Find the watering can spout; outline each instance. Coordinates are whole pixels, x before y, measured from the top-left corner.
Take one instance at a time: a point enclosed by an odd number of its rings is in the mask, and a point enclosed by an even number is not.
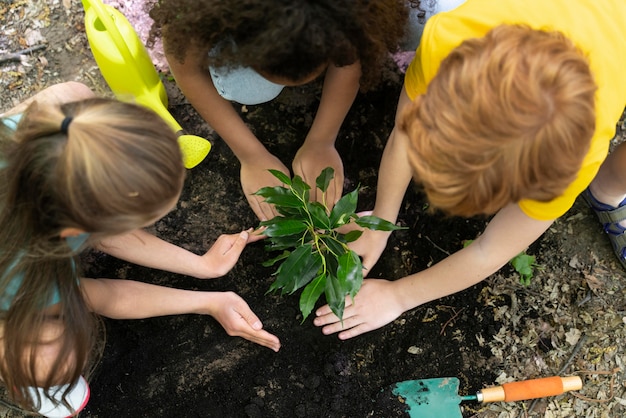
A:
[[[165,89],[143,44],[124,15],[116,9],[97,0],[81,0],[85,11],[85,29],[92,53],[106,82],[119,100],[135,102],[151,109],[164,119],[177,134],[186,167],[191,168],[200,163],[210,151],[211,145],[206,139],[193,135],[184,134],[182,128],[167,109],[168,101]]]

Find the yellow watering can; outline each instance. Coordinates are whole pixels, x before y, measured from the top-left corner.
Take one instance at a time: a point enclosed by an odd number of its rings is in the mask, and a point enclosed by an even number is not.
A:
[[[118,99],[125,101],[133,101],[151,109],[161,116],[177,134],[186,169],[194,167],[202,161],[210,151],[211,145],[209,141],[199,136],[185,134],[180,126],[167,109],[168,98],[164,87],[144,46],[131,25],[122,13],[111,6],[103,4],[100,0],[81,0],[85,11],[85,29],[90,46],[96,62],[105,80]]]

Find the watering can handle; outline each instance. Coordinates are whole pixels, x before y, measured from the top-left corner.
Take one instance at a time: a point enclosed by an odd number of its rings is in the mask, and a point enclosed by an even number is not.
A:
[[[543,378],[523,381],[507,383],[500,386],[482,389],[477,395],[477,400],[481,402],[498,402],[500,401],[509,402],[539,398],[558,395],[574,390],[578,390],[582,388],[582,379],[578,376],[571,376],[563,377],[555,376],[553,377]]]
[[[89,7],[93,7],[97,15],[116,45],[125,62],[136,64],[136,60],[135,59],[117,26],[105,8],[103,3],[99,0],[81,0],[81,1],[86,11]],[[136,65],[128,65],[136,70]]]

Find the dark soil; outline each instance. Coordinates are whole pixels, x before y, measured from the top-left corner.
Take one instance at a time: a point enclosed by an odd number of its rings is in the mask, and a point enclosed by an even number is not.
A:
[[[136,267],[103,255],[95,255],[88,276],[131,278],[171,286],[202,290],[234,290],[247,300],[269,331],[279,336],[283,345],[279,354],[227,334],[211,317],[189,316],[132,321],[105,320],[108,338],[104,357],[92,383],[93,395],[86,412],[88,416],[306,417],[386,417],[403,404],[383,389],[397,381],[434,376],[463,376],[463,391],[470,391],[494,381],[495,376],[476,361],[477,356],[490,354],[465,336],[481,333],[487,337],[499,328],[487,309],[476,302],[481,286],[416,309],[386,328],[344,343],[333,336],[323,336],[309,318],[302,324],[296,295],[267,294],[273,269],[260,266],[269,256],[261,242],[248,246],[236,267],[223,279],[202,281]],[[157,235],[200,254],[220,233],[238,231],[258,223],[240,190],[238,161],[220,139],[212,135],[214,147],[206,160],[190,171],[178,209],[156,224]],[[412,229],[394,233],[386,252],[368,277],[397,278],[426,267],[460,246],[463,239],[473,239],[484,226],[484,220],[435,219],[424,212],[424,201],[418,190],[410,192],[399,221]],[[381,109],[394,109],[401,84],[387,82],[386,88],[359,96],[345,123],[337,145],[345,163],[346,192],[360,185],[359,210],[372,209],[375,197],[376,174],[386,137],[392,126],[392,114]],[[248,108],[242,116],[251,124],[259,138],[264,138],[270,151],[289,163],[309,128],[317,104],[318,84],[309,88],[291,89],[273,103]],[[189,105],[173,106],[173,112],[189,131],[210,134]],[[427,240],[411,239],[416,234],[437,239],[439,249]],[[410,354],[405,347],[417,346],[420,354]],[[468,352],[475,360],[467,362]]]

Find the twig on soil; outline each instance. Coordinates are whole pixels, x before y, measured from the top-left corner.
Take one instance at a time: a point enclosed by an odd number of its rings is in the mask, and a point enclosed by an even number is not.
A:
[[[16,61],[20,61],[23,56],[39,50],[45,49],[48,46],[41,44],[43,45],[37,45],[17,52],[8,54],[0,55],[0,64],[3,64],[7,62]]]
[[[608,402],[612,400],[614,396],[615,382],[615,377],[617,373],[622,370],[618,366],[612,370],[607,371],[603,371],[583,370],[578,372],[579,374],[592,375],[592,374],[599,375],[611,375],[609,386],[610,390],[608,399],[596,399],[592,398],[576,393],[572,392],[571,394],[576,397],[582,400],[587,402],[600,403],[604,403]]]
[[[577,303],[577,307],[579,307],[588,302],[592,300],[593,296],[593,293],[590,288],[587,292],[586,296],[581,301]]]
[[[440,331],[440,335],[444,335],[446,327],[452,323],[465,308],[461,308],[461,309],[457,311],[453,308],[452,308],[454,315],[445,322],[442,327]]]
[[[583,334],[579,339],[571,354],[568,359],[558,372],[557,375],[561,375],[567,370],[578,353],[584,344],[587,338],[587,334]],[[535,407],[537,403],[540,399],[538,398],[533,400],[526,413],[527,417],[531,414]]]
[[[433,242],[428,236],[424,235],[423,237],[427,240],[437,249],[449,256],[450,256],[450,253]]]
[[[558,372],[559,376],[560,375],[565,372],[572,362],[574,358],[578,353],[586,341],[588,335],[584,334],[579,338],[579,339],[570,356],[567,361],[561,368]]]
[[[514,292],[520,291],[521,292],[532,295],[539,298],[544,298],[546,294],[540,293],[542,292],[535,291],[527,287],[518,285],[504,284],[499,284],[498,286],[504,288],[502,289],[510,290]]]

